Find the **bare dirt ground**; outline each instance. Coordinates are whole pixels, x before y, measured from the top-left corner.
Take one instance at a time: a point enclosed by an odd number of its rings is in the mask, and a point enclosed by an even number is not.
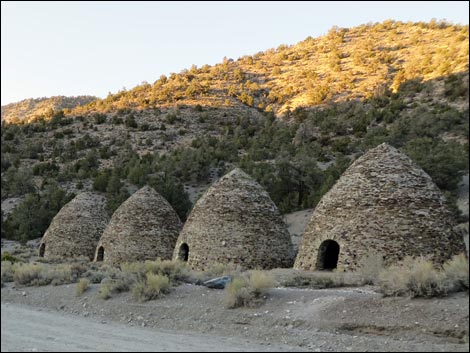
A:
[[[1,329],[2,334],[1,347],[1,352],[16,351],[113,351],[167,352],[202,351],[206,352],[216,350],[226,352],[238,352],[245,351],[254,352],[295,351],[296,348],[283,345],[264,346],[247,340],[237,341],[230,337],[221,337],[209,335],[158,331],[150,328],[134,327],[118,323],[110,323],[77,317],[72,318],[67,314],[46,312],[28,307],[2,304],[1,311],[2,320]]]
[[[384,298],[371,287],[328,289],[275,288],[271,290],[265,304],[256,308],[225,309],[224,304],[224,292],[200,286],[185,284],[175,288],[170,294],[153,301],[142,303],[136,302],[128,292],[107,300],[100,299],[97,295],[99,285],[94,285],[80,297],[75,297],[75,285],[35,287],[18,287],[9,282],[1,291],[2,313],[2,351],[21,350],[107,350],[136,351],[195,350],[282,351],[468,351],[469,302],[468,293],[459,293],[446,298],[428,299]]]

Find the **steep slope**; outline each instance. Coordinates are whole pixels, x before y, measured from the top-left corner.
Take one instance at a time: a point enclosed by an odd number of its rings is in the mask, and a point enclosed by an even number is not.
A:
[[[214,66],[193,67],[178,74],[163,76],[152,84],[145,83],[127,92],[123,91],[74,110],[78,114],[85,114],[94,111],[106,111],[126,108],[143,109],[159,106],[185,105],[220,106],[236,107],[241,104],[264,111],[284,114],[298,107],[307,107],[328,103],[371,97],[389,89],[395,93],[403,82],[418,78],[426,81],[456,73],[468,71],[468,49],[469,45],[468,26],[451,25],[445,22],[415,23],[387,21],[381,23],[369,24],[349,29],[334,27],[324,37],[310,38],[291,46],[285,45],[236,60],[224,58],[223,62]]]
[[[66,97],[64,96],[57,96],[48,98],[26,99],[16,103],[11,103],[1,107],[1,120],[10,123],[26,123],[40,119],[44,119],[48,120],[52,118],[54,111],[64,110],[69,111],[78,106],[83,106],[97,99],[97,97],[89,96]]]

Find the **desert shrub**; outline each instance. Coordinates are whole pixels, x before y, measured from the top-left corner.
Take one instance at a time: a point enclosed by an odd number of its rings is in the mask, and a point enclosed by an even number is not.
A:
[[[427,297],[438,296],[444,294],[445,290],[442,283],[443,278],[441,273],[435,269],[433,263],[421,257],[413,260],[410,259],[409,269],[410,279],[409,277],[408,285],[413,296],[420,297]]]
[[[98,284],[96,283],[101,283],[102,280],[108,276],[109,276],[107,273],[99,270],[92,269],[88,269],[83,275],[83,277],[88,279],[91,283]]]
[[[164,260],[162,261],[156,260],[159,265],[159,274],[166,276],[173,282],[180,281],[185,281],[189,274],[189,270],[185,262],[179,261]]]
[[[225,289],[225,304],[227,308],[248,307],[253,307],[261,304],[264,300],[268,290],[276,285],[274,278],[268,273],[261,271],[250,271],[250,272],[235,278],[232,281]]]
[[[134,275],[139,276],[143,274],[145,274],[145,270],[144,266],[145,266],[144,262],[128,262],[121,265],[121,271],[127,275]],[[147,261],[150,262],[152,261]]]
[[[446,288],[444,284],[444,277],[442,272],[436,270],[432,262],[422,257],[416,258],[406,257],[402,262],[392,265],[380,272],[379,277],[379,282],[380,288],[384,296],[399,296],[422,297],[431,297],[444,295],[446,292]]]
[[[460,254],[455,256],[451,259],[444,263],[443,268],[444,275],[445,279],[445,284],[449,292],[464,290],[469,290],[469,267],[468,262],[464,254]]]
[[[112,293],[120,293],[129,291],[131,287],[135,280],[131,277],[121,276],[120,277],[114,280],[112,280],[108,282],[112,291]]]
[[[77,279],[77,274],[72,271],[73,265],[63,264],[59,264],[61,265],[55,266],[45,267],[41,277],[41,281],[36,285],[45,285],[49,284],[56,285],[71,283],[75,282]]]
[[[242,277],[234,278],[231,283],[226,286],[225,293],[225,304],[227,308],[234,308],[246,306],[251,306],[254,298],[253,293],[250,292],[246,278]]]
[[[75,262],[77,263],[70,264],[70,275],[73,282],[77,281],[87,270],[87,266],[85,263],[79,262]],[[88,261],[89,261],[88,257],[87,260]]]
[[[103,299],[106,300],[110,298],[111,298],[111,287],[108,285],[101,285],[98,291],[98,296]]]
[[[161,261],[159,260],[155,260],[157,261],[145,261],[143,264],[144,277],[145,277],[147,273],[156,274],[160,274],[162,271]]]
[[[1,282],[3,286],[3,283],[12,282],[14,279],[14,270],[16,266],[12,262],[8,261],[2,261],[1,264]]]
[[[132,294],[135,300],[141,301],[142,302],[148,300],[145,295],[146,287],[146,282],[145,280],[141,280],[134,284],[134,285],[132,288]]]
[[[157,274],[147,273],[145,280],[141,280],[133,286],[132,291],[134,298],[139,301],[146,301],[151,300],[156,298],[163,293],[167,293],[170,288],[170,279],[166,276]]]
[[[190,272],[187,266],[184,262],[178,261],[166,260],[162,260],[150,261],[148,260],[144,262],[139,262],[127,263],[122,265],[122,271],[128,275],[133,276],[137,279],[141,280],[145,279],[148,273],[152,274],[156,274],[168,277],[172,282],[176,282],[185,281],[190,276]]]
[[[41,265],[33,264],[25,264],[17,268],[14,272],[13,278],[15,283],[22,285],[30,285],[36,281],[38,281],[43,268]]]
[[[205,272],[209,277],[232,275],[240,274],[241,270],[241,268],[235,264],[231,263],[215,263],[211,265],[210,266]]]
[[[354,272],[350,272],[346,273],[342,272],[328,272],[318,271],[314,272],[302,271],[297,271],[294,275],[288,276],[280,280],[280,285],[286,287],[305,287],[318,289],[342,287],[356,286],[360,286],[365,283],[361,274]]]
[[[135,281],[134,277],[124,275],[120,275],[119,278],[105,280],[101,285],[98,291],[98,296],[103,299],[107,299],[111,298],[113,294],[116,294],[129,291]]]
[[[125,121],[125,125],[128,127],[133,128],[137,128],[138,126],[134,116],[132,115],[130,115],[126,117]]]
[[[256,270],[250,271],[249,284],[257,297],[263,294],[271,288],[275,287],[277,284],[273,276],[268,273],[262,271]]]
[[[86,278],[81,278],[77,284],[76,287],[76,295],[79,296],[83,294],[89,287],[90,281]]]
[[[73,265],[64,264],[54,265],[28,264],[18,264],[14,269],[14,273],[13,278],[16,284],[27,286],[41,286],[50,284],[55,285],[73,283],[77,278],[72,269]]]
[[[408,272],[400,265],[396,264],[388,267],[384,270],[380,272],[379,279],[379,283],[381,291],[385,296],[400,296],[407,295]]]
[[[165,119],[168,124],[173,124],[177,119],[177,115],[174,113],[169,113],[167,114]]]
[[[1,254],[1,260],[2,262],[7,261],[13,263],[17,262],[20,260],[14,256],[10,253],[9,252],[5,252]]]
[[[360,259],[359,263],[358,272],[362,277],[364,284],[377,284],[380,272],[384,269],[383,255],[376,253],[370,253]]]

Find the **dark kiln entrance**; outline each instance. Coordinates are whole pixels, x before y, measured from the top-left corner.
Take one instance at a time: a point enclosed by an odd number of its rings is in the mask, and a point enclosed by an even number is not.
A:
[[[186,262],[188,261],[189,253],[189,248],[188,244],[184,243],[180,246],[178,257],[179,260]]]
[[[40,257],[44,257],[45,253],[45,243],[42,243],[40,246],[39,251],[39,255]]]
[[[340,249],[339,244],[335,241],[331,240],[327,240],[321,243],[318,253],[317,263],[316,270],[332,270],[337,267],[339,251]]]
[[[98,250],[97,255],[96,261],[99,262],[103,261],[104,259],[104,247],[100,246]]]

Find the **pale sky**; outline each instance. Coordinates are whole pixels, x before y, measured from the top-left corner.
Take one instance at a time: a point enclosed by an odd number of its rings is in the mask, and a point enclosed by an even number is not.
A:
[[[425,21],[445,19],[455,24],[469,24],[469,1],[336,2],[113,2],[25,2],[1,1],[1,105],[25,99],[61,95],[69,96],[90,95],[105,97],[110,92],[114,93],[125,87],[129,90],[144,81],[152,83],[162,74],[177,73],[193,64],[199,67],[205,64],[212,65],[222,61],[224,56],[235,59],[284,44],[294,44],[310,36],[315,37],[325,34],[332,26],[351,27],[370,22],[380,22],[387,19],[402,21]]]

